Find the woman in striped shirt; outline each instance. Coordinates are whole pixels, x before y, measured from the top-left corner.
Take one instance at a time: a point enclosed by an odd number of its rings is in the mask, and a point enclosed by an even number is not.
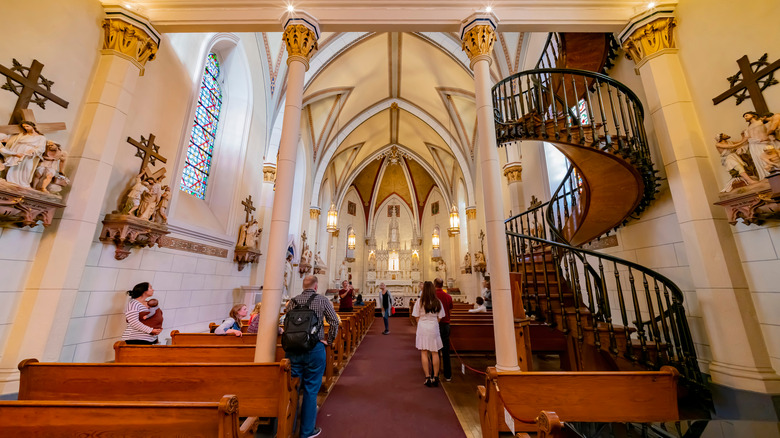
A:
[[[128,344],[147,345],[157,344],[157,335],[163,330],[150,327],[143,324],[139,318],[139,312],[144,311],[148,311],[147,299],[153,296],[154,290],[148,282],[138,283],[132,290],[126,292],[130,297],[126,307],[125,314],[126,320],[128,325],[122,335],[122,340]]]

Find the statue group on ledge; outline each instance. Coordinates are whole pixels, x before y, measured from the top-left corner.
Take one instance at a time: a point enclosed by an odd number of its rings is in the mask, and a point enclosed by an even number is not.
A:
[[[135,177],[123,203],[120,213],[137,217],[141,219],[163,224],[167,224],[167,211],[170,204],[171,195],[170,186],[161,184],[165,174],[155,177],[154,175],[150,176],[145,171]]]
[[[721,163],[730,174],[731,178],[721,192],[727,193],[736,188],[756,184],[770,175],[780,171],[780,114],[767,113],[760,115],[752,111],[743,113],[743,117],[749,126],[742,132],[740,140],[732,141],[729,135],[722,133],[715,138],[716,146],[721,158]]]
[[[0,159],[0,177],[8,182],[22,187],[35,189],[45,193],[59,193],[63,187],[68,185],[70,181],[62,172],[67,155],[61,148],[60,144],[49,140],[38,131],[34,122],[28,121],[22,121],[19,125],[22,132],[10,136],[0,133]]]

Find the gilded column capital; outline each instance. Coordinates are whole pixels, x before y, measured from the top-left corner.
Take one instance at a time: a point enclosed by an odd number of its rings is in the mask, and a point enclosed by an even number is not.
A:
[[[477,212],[476,207],[468,207],[465,209],[467,220],[475,220],[476,218],[476,214]]]
[[[268,182],[272,183],[275,182],[276,174],[276,166],[272,164],[266,164],[263,168],[263,172],[264,182]]]
[[[146,19],[119,6],[105,7],[105,17],[102,24],[104,31],[102,50],[117,54],[132,61],[139,69],[142,76],[145,64],[154,59],[158,50],[161,38],[159,34]]]
[[[319,217],[321,213],[321,209],[318,207],[310,207],[310,219],[315,220],[317,220]]]
[[[305,65],[308,71],[309,61],[313,55],[318,49],[318,45],[317,41],[320,35],[320,30],[317,21],[310,15],[301,11],[296,11],[287,15],[284,20],[284,31],[283,38],[286,44],[288,55],[287,64],[289,65],[292,60],[297,60],[301,62]]]
[[[504,171],[504,175],[509,183],[516,182],[522,182],[522,164],[515,162],[506,164],[503,169]]]
[[[485,59],[492,63],[490,56],[492,52],[493,44],[496,40],[496,31],[498,19],[493,13],[479,12],[472,15],[462,22],[460,31],[460,35],[462,43],[462,49],[468,54],[472,68],[474,63],[480,60]]]
[[[628,59],[632,60],[638,65],[642,64],[645,60],[665,49],[676,49],[674,34],[674,29],[677,23],[674,14],[674,7],[666,6],[654,8],[633,18],[619,35],[619,39]]]

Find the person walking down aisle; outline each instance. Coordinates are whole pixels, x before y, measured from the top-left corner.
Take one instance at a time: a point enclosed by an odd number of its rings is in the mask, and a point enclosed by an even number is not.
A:
[[[291,361],[291,375],[301,379],[301,391],[302,401],[299,415],[300,421],[300,438],[312,438],[320,435],[323,429],[315,427],[317,412],[317,396],[326,366],[326,345],[332,345],[337,335],[339,327],[339,319],[334,307],[326,297],[317,294],[318,280],[316,276],[310,275],[303,279],[303,292],[289,301],[287,307],[287,311],[291,310],[296,307],[302,307],[309,303],[308,308],[314,311],[318,320],[317,331],[320,340],[311,350],[300,353],[285,352],[285,356]],[[330,324],[327,341],[324,336],[325,331],[322,317]]]
[[[421,353],[422,366],[426,377],[424,384],[429,387],[437,387],[439,383],[439,377],[438,377],[440,366],[438,352],[442,347],[442,341],[439,329],[439,320],[446,316],[443,304],[436,296],[435,290],[433,284],[429,281],[425,281],[420,299],[416,301],[411,315],[417,319],[416,342],[416,347]],[[430,366],[429,355],[432,359],[433,370],[432,377]]]
[[[393,298],[389,291],[386,288],[385,283],[380,283],[379,287],[380,289],[381,307],[385,331],[381,334],[386,335],[390,334],[389,327],[389,318],[391,315]]]
[[[440,351],[443,370],[444,381],[450,382],[452,378],[452,374],[450,358],[450,318],[453,305],[452,297],[442,289],[444,284],[441,278],[434,279],[434,286],[436,290],[436,296],[442,303],[446,315],[439,320],[439,327],[441,339],[443,345]]]
[[[154,290],[148,282],[143,282],[134,286],[132,290],[127,292],[130,298],[126,307],[125,314],[127,326],[122,335],[122,340],[129,344],[153,345],[158,342],[157,335],[161,334],[162,328],[153,328],[142,323],[139,318],[139,313],[143,311],[149,312],[149,308],[145,301],[154,295]]]

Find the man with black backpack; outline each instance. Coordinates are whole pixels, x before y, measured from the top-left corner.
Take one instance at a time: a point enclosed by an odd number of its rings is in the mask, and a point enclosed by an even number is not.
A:
[[[322,432],[321,428],[315,426],[317,410],[317,397],[326,365],[326,345],[332,345],[337,335],[339,324],[338,316],[332,304],[326,297],[317,294],[318,280],[316,276],[310,275],[303,279],[303,292],[288,302],[282,337],[282,344],[286,357],[291,361],[291,373],[293,377],[300,377],[300,391],[302,398],[301,411],[299,415],[301,427],[300,432],[301,438],[309,438],[319,436]],[[323,317],[331,325],[325,341]]]

